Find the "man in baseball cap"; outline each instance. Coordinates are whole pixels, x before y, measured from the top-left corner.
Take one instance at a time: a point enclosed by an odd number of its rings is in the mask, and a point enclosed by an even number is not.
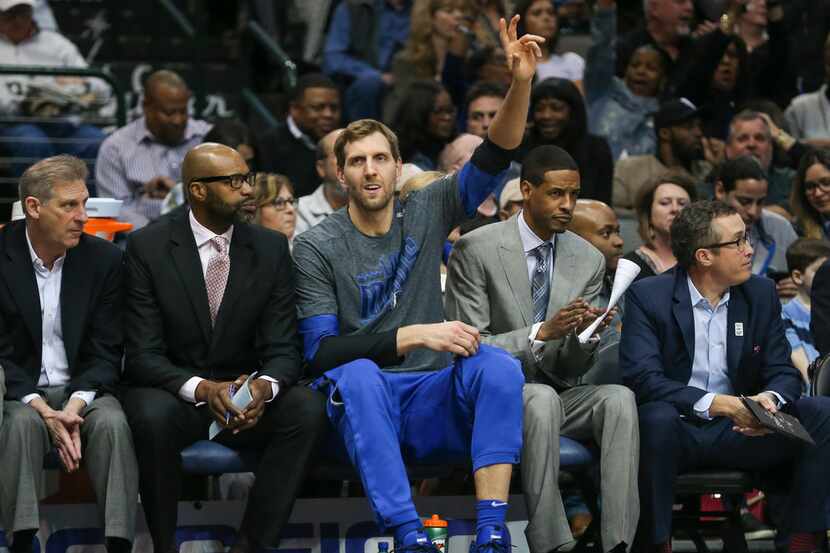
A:
[[[700,117],[700,110],[689,100],[685,98],[669,100],[661,104],[658,111],[653,116],[655,131],[657,138],[657,152],[653,155],[633,156],[619,161],[615,167],[613,190],[613,204],[615,208],[632,208],[637,192],[642,185],[661,174],[671,170],[681,171],[701,182],[711,170],[711,165],[704,160],[704,151]]]

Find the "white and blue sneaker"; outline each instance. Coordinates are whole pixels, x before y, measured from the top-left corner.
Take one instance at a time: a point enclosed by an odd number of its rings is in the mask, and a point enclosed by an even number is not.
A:
[[[406,535],[401,543],[395,542],[394,549],[391,553],[441,553],[439,549],[433,544],[426,533],[422,528],[411,532]]]
[[[486,526],[477,534],[476,539],[470,545],[469,553],[509,553],[512,547],[510,535],[506,526],[504,524],[495,526]]]

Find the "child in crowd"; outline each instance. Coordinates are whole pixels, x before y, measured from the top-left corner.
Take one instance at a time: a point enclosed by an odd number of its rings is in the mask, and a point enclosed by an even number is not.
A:
[[[813,279],[817,270],[830,256],[830,243],[820,240],[802,238],[795,241],[787,250],[786,257],[791,277],[798,288],[798,292],[796,296],[782,307],[782,316],[784,320],[786,336],[792,349],[791,358],[794,365],[802,375],[806,383],[809,379],[807,373],[807,366],[819,356],[810,329],[811,306],[810,295]]]

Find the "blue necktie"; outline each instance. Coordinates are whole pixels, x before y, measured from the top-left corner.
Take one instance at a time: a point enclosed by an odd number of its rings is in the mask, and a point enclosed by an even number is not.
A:
[[[536,248],[531,252],[536,259],[536,266],[531,283],[531,287],[534,316],[534,323],[544,322],[550,295],[550,267],[548,263],[550,244],[548,241]]]

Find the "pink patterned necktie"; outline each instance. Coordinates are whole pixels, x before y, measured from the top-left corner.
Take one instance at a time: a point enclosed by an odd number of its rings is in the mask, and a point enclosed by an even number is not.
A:
[[[210,258],[206,271],[205,279],[212,325],[216,320],[228,279],[230,262],[228,252],[228,246],[224,237],[220,236],[215,236],[210,241],[218,252]]]

